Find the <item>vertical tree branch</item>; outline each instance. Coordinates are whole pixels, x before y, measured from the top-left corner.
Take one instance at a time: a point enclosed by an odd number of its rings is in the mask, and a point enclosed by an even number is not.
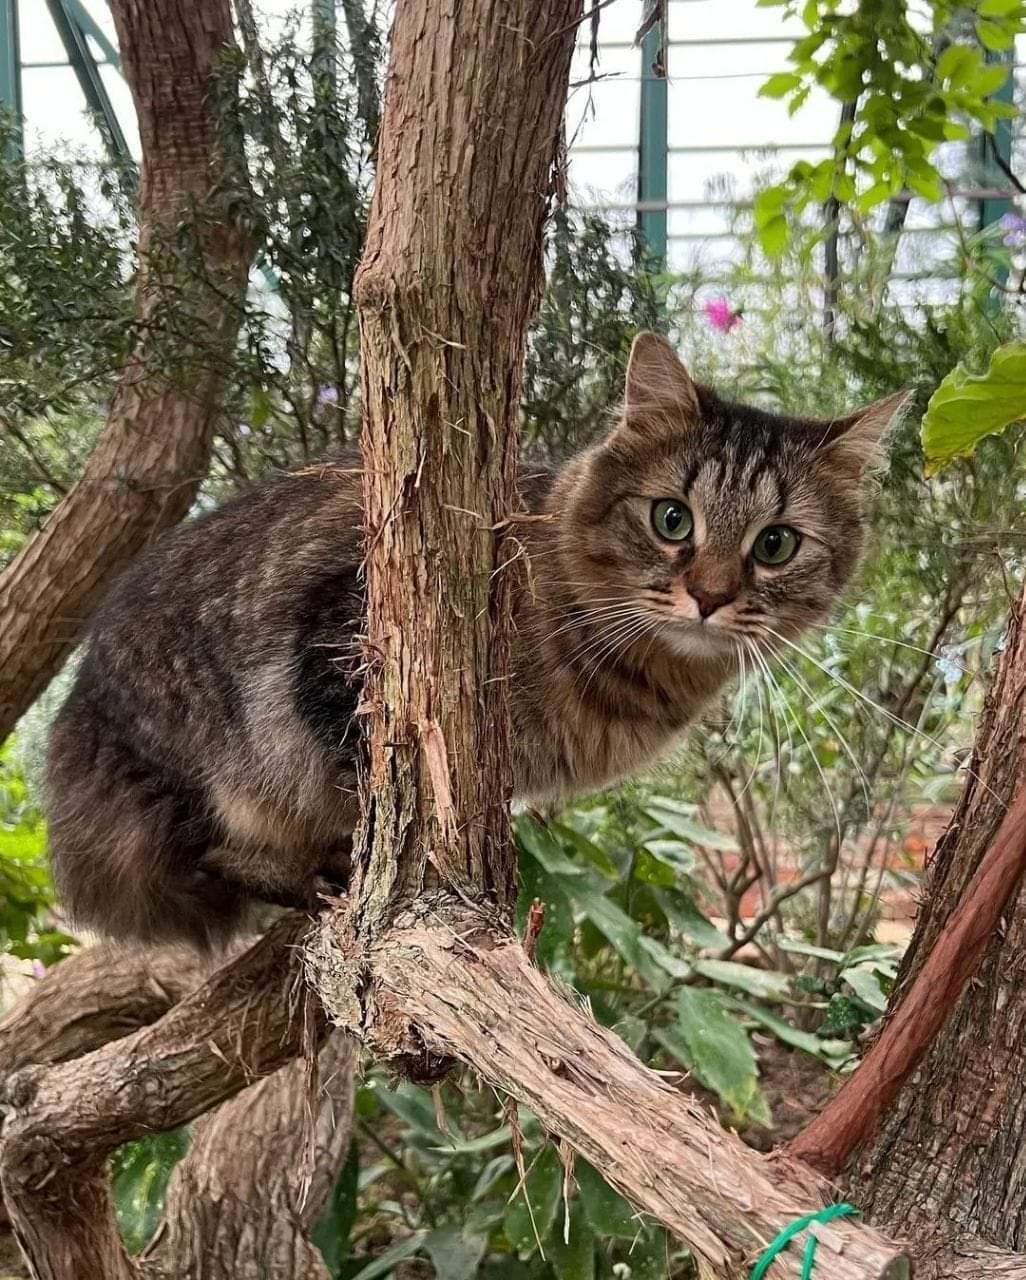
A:
[[[238,331],[252,249],[250,233],[235,220],[229,191],[241,178],[242,158],[225,145],[211,91],[224,51],[234,44],[229,0],[112,0],[124,70],[133,93],[142,147],[137,315],[142,338],[120,377],[106,421],[79,481],[62,499],[44,528],[0,575],[0,742],[56,672],[77,640],[82,625],[112,577],[157,530],[178,520],[187,510],[207,466],[219,397]],[[153,263],[177,235],[179,221],[194,217],[202,270],[184,273],[175,302],[178,349],[170,353],[154,319],[162,303]]]

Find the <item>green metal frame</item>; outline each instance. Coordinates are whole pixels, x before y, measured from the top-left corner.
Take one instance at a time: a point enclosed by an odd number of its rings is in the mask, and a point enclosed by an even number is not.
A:
[[[649,253],[661,263],[665,263],[667,251],[668,137],[668,83],[665,75],[656,75],[654,69],[665,47],[662,24],[658,22],[644,35],[641,52],[642,68],[640,103],[638,190],[638,228]]]
[[[993,146],[1002,164],[1010,170],[1011,166],[1013,134],[1012,118],[1001,118],[996,123],[992,143],[985,135],[980,141],[984,173],[994,164],[988,150]],[[979,200],[979,223],[981,230],[999,221],[1002,216],[1013,209],[1011,198],[987,197]],[[1015,72],[1015,62],[1014,49],[1004,54],[988,54],[988,61],[1004,63],[1010,68],[1004,85],[993,95],[995,101],[1014,104]],[[1002,173],[1002,186],[1008,180]]]
[[[132,167],[132,157],[125,137],[99,72],[99,68],[88,45],[87,38],[95,39],[101,46],[107,59],[120,69],[116,52],[85,10],[79,0],[46,0],[49,11],[86,101],[87,106],[113,161]]]
[[[23,154],[23,115],[18,7],[18,0],[0,0],[0,104],[10,116],[14,124],[9,150],[15,159]]]

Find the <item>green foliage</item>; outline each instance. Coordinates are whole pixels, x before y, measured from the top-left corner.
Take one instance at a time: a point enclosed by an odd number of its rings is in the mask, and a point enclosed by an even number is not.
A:
[[[53,895],[45,854],[45,828],[42,817],[15,754],[15,744],[10,742],[0,749],[0,953],[48,966],[60,959],[71,945],[71,939],[52,924],[50,917]]]
[[[993,353],[988,369],[980,375],[973,375],[960,363],[942,381],[930,399],[922,425],[922,441],[928,474],[934,473],[954,458],[971,456],[980,440],[1026,418],[1026,342],[1013,342],[999,348]]]
[[[127,1247],[131,1253],[138,1253],[149,1243],[158,1225],[163,1210],[168,1181],[173,1167],[186,1151],[188,1140],[184,1129],[149,1135],[118,1150],[113,1162],[112,1187],[118,1223]]]
[[[1008,64],[990,62],[987,55],[1011,51],[1016,35],[1026,29],[1026,7],[1017,0],[975,0],[968,4],[934,0],[927,6],[929,28],[924,31],[905,0],[869,0],[850,6],[837,0],[758,0],[759,5],[783,8],[788,15],[799,15],[806,31],[788,54],[793,70],[772,75],[761,88],[762,96],[787,100],[789,112],[794,115],[817,85],[846,107],[832,139],[831,154],[820,161],[800,160],[783,181],[760,192],[755,203],[755,223],[764,251],[773,256],[783,252],[789,233],[786,210],[802,211],[811,203],[821,204],[831,198],[863,214],[907,188],[930,201],[941,200],[945,187],[933,153],[939,142],[969,139],[972,126],[992,134],[999,120],[1014,117],[1015,107],[995,97],[1010,75]]]

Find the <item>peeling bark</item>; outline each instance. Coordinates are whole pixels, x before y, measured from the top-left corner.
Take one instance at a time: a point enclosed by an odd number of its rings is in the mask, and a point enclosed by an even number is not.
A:
[[[228,155],[211,98],[212,79],[223,51],[234,42],[229,0],[111,0],[123,65],[133,94],[142,145],[140,197],[140,258],[136,310],[143,337],[121,375],[106,421],[79,481],[57,506],[42,531],[31,540],[0,577],[0,742],[54,675],[77,641],[82,625],[110,581],[154,533],[184,516],[207,467],[213,426],[224,377],[237,336],[253,243],[227,203],[230,177],[237,182],[241,158]],[[189,210],[199,209],[197,256],[177,282],[175,371],[169,375],[160,324],[151,326],[160,298],[147,260]]]
[[[494,920],[463,908],[451,913],[441,900],[423,902],[373,946],[367,1011],[375,1023],[377,1044],[404,1058],[427,1052],[436,1060],[461,1059],[489,1083],[529,1107],[545,1127],[594,1164],[633,1204],[671,1229],[693,1252],[704,1276],[742,1280],[770,1240],[794,1219],[833,1199],[829,1186],[804,1165],[754,1153],[690,1097],[641,1064],[615,1034],[599,1026],[586,1011],[559,994],[530,963],[517,941],[496,934]],[[912,1274],[904,1250],[862,1224],[839,1221],[818,1227],[819,1269],[833,1280],[902,1280]],[[332,1013],[345,1017],[352,1001],[347,972],[322,967],[317,980]],[[802,1250],[790,1249],[774,1264],[774,1277],[799,1277]],[[325,960],[336,953],[331,922],[311,953]],[[342,983],[340,1003],[332,1000],[333,978]]]

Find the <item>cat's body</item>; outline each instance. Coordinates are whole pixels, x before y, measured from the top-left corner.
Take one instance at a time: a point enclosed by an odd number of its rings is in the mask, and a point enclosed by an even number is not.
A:
[[[59,893],[75,919],[117,938],[185,938],[202,945],[227,936],[252,896],[288,903],[312,902],[317,878],[344,881],[357,806],[359,662],[364,606],[360,577],[361,479],[354,459],[342,459],[285,475],[166,536],[120,579],[94,620],[73,689],[54,726],[48,773],[50,836]],[[540,801],[590,791],[637,771],[668,750],[732,674],[747,643],[766,644],[765,625],[789,637],[826,613],[857,560],[860,538],[860,474],[884,417],[878,410],[834,425],[790,420],[728,404],[693,384],[665,344],[648,336],[634,349],[624,418],[609,439],[552,474],[535,468],[524,485],[531,508],[549,519],[524,524],[533,588],[519,604],[514,669],[515,791]],[[785,519],[799,529],[801,547],[786,570],[755,562],[750,542]],[[675,503],[694,527],[684,539],[655,509]]]

